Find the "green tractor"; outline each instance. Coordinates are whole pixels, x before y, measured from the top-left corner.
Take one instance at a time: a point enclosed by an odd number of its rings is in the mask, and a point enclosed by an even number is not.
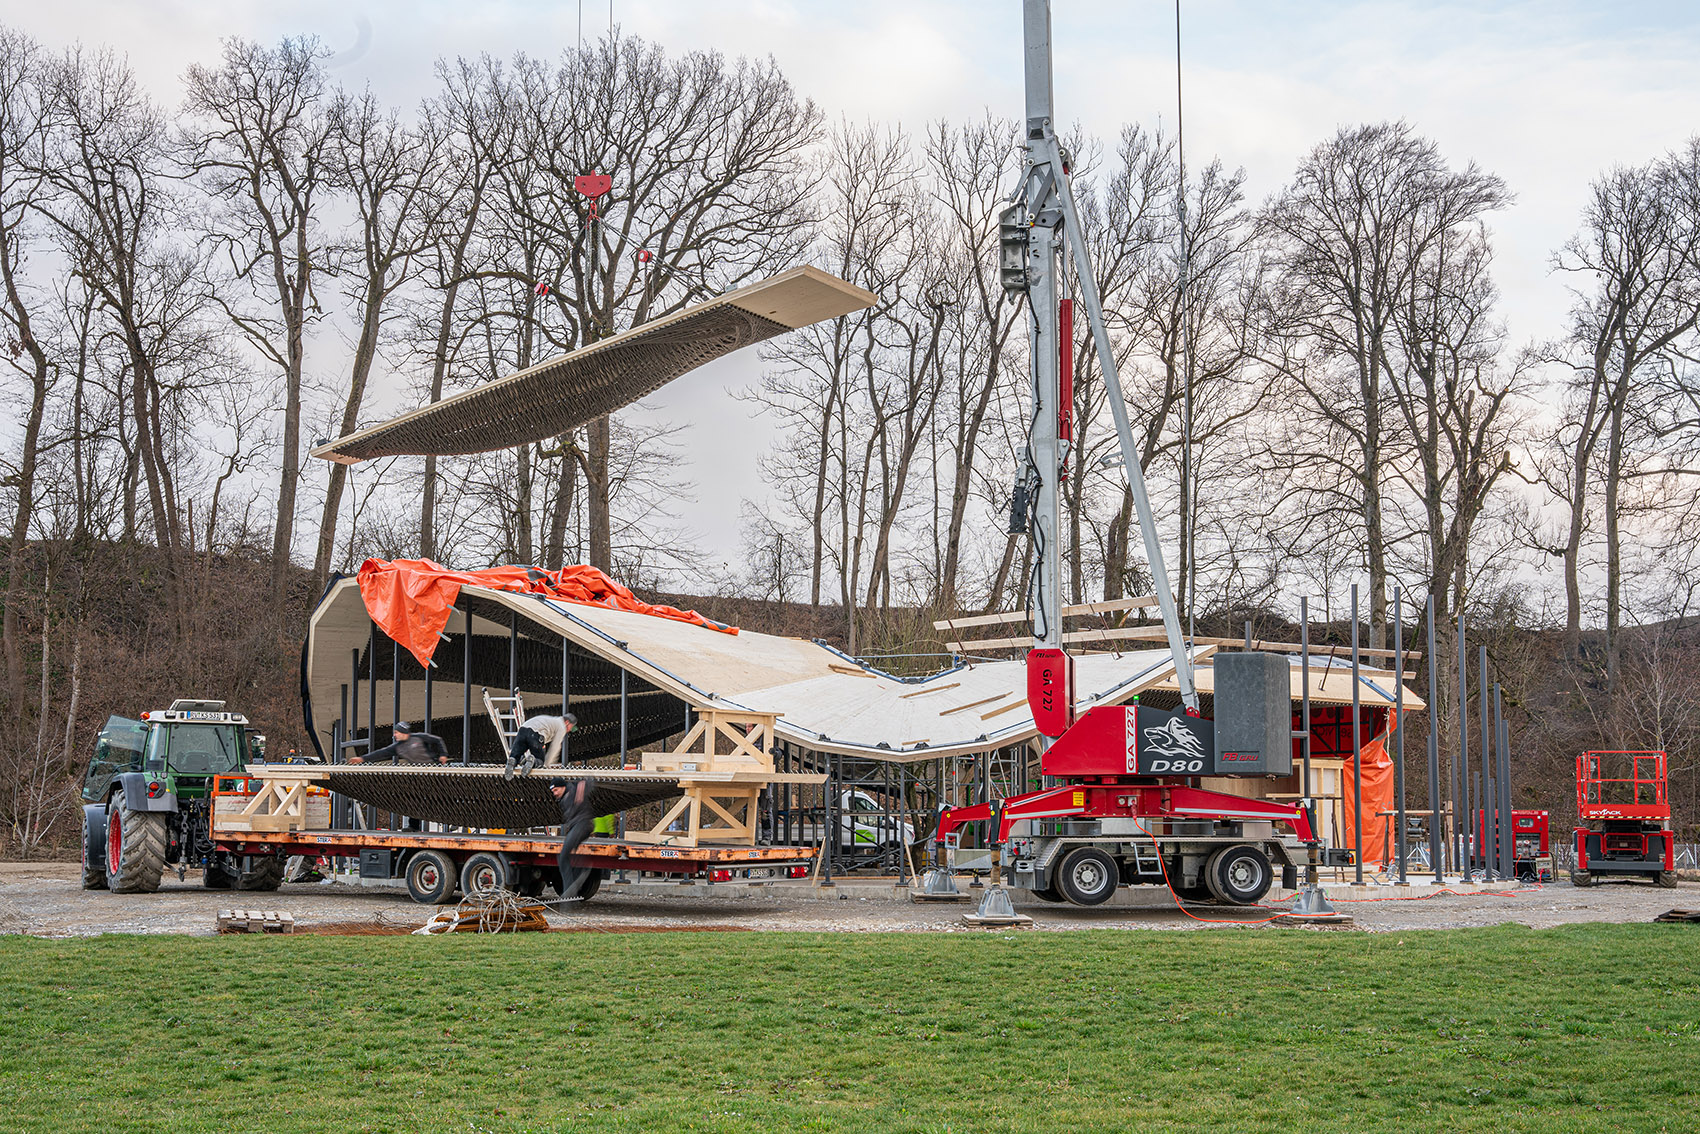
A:
[[[100,733],[83,784],[85,825],[82,862],[82,887],[124,893],[157,891],[166,867],[175,866],[180,881],[190,868],[202,868],[205,885],[211,889],[275,890],[284,878],[284,857],[235,855],[218,849],[211,838],[214,777],[241,773],[247,762],[264,762],[264,737],[251,731],[244,715],[225,711],[225,702],[178,699],[167,710],[144,713],[140,721],[113,715]]]

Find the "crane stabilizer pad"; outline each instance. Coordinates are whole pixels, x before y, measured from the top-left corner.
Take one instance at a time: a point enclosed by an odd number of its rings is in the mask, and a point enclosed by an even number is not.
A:
[[[311,456],[346,464],[396,455],[464,455],[504,449],[552,438],[636,402],[689,371],[732,352],[791,330],[864,309],[875,303],[874,295],[812,267],[801,266],[477,387],[311,449]]]
[[[478,828],[526,829],[560,824],[561,807],[550,791],[550,780],[597,776],[596,769],[537,769],[529,776],[504,779],[499,768],[461,770],[452,768],[362,767],[335,765],[322,777],[315,777],[315,785],[391,812],[430,822]],[[617,779],[598,779],[590,798],[594,814],[612,814],[683,794],[676,776],[634,777],[626,772]]]

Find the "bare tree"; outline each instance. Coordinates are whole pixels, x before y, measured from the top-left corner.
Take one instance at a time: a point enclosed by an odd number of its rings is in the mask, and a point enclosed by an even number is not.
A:
[[[328,155],[332,182],[353,201],[356,220],[348,236],[332,248],[333,269],[340,278],[359,324],[339,435],[352,432],[357,424],[391,297],[409,281],[415,270],[415,260],[440,238],[439,226],[454,197],[438,193],[439,160],[447,146],[445,135],[429,115],[419,127],[405,125],[393,111],[386,112],[369,90],[358,96],[340,96],[332,113],[334,128]],[[314,567],[315,591],[323,587],[335,550],[337,519],[347,467],[333,462],[324,501]]]
[[[19,611],[24,585],[26,547],[36,505],[38,461],[41,453],[42,429],[53,375],[38,326],[38,309],[45,300],[27,278],[30,256],[38,250],[40,216],[36,209],[48,188],[44,171],[49,136],[47,63],[36,44],[19,33],[0,26],[0,287],[0,327],[4,327],[4,367],[25,380],[28,390],[19,458],[14,468],[6,469],[5,484],[16,492],[10,528],[6,591],[2,615],[6,683],[4,705],[11,713],[20,713],[28,699],[19,639]]]
[[[1580,557],[1592,476],[1600,476],[1606,547],[1607,681],[1615,681],[1618,665],[1617,634],[1621,620],[1623,566],[1621,516],[1625,483],[1636,475],[1637,457],[1646,449],[1649,375],[1669,361],[1670,352],[1700,325],[1700,209],[1696,208],[1693,163],[1676,157],[1637,168],[1618,169],[1596,181],[1580,230],[1556,257],[1556,268],[1580,279],[1569,341],[1576,353],[1569,415],[1563,427],[1570,458],[1563,479],[1553,484],[1567,505],[1568,519],[1564,555],[1567,601],[1566,642],[1574,657],[1579,643],[1581,611]]]
[[[313,285],[327,262],[321,220],[322,197],[331,187],[330,153],[334,121],[325,104],[324,51],[313,38],[288,38],[273,50],[239,39],[227,40],[218,67],[191,66],[186,73],[185,111],[198,121],[184,133],[185,161],[216,209],[209,235],[233,281],[246,286],[255,303],[238,306],[224,297],[224,287],[215,286],[212,292],[248,341],[277,369],[283,384],[284,413],[280,478],[272,553],[273,609],[280,619],[286,596],[301,468],[302,379],[307,327],[322,315]]]

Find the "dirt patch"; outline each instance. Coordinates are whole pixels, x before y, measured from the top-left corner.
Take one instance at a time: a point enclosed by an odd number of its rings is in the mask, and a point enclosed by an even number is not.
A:
[[[402,935],[420,926],[434,910],[413,903],[399,886],[366,887],[345,883],[287,884],[274,894],[242,894],[206,890],[194,873],[181,881],[170,875],[156,894],[121,895],[81,889],[77,864],[0,864],[0,932],[66,938],[111,933],[214,935],[218,910],[236,905],[287,910],[295,917],[297,934]],[[888,885],[841,886],[836,899],[821,897],[821,892],[738,887],[629,889],[607,884],[592,902],[569,904],[548,912],[552,932],[733,932],[754,930],[976,932],[961,921],[973,904],[911,904]],[[1577,889],[1567,883],[1518,888],[1499,894],[1388,895],[1385,900],[1335,902],[1357,932],[1476,927],[1515,923],[1541,928],[1575,922],[1648,922],[1668,909],[1700,906],[1700,883],[1682,883],[1676,891],[1627,881]],[[1088,909],[1025,901],[1020,891],[1012,892],[1019,910],[1032,918],[1035,931],[1105,928],[1191,929],[1260,927],[1286,906],[1234,909],[1204,905],[1180,912],[1165,891],[1142,888],[1119,893],[1112,904]]]

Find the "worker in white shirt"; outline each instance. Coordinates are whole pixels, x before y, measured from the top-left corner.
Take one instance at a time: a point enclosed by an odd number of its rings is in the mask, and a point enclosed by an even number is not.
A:
[[[577,719],[573,714],[567,713],[561,716],[538,715],[526,719],[517,731],[505,764],[504,779],[512,779],[515,774],[529,775],[540,756],[545,766],[559,766],[562,762],[562,753],[567,735],[576,727]]]

